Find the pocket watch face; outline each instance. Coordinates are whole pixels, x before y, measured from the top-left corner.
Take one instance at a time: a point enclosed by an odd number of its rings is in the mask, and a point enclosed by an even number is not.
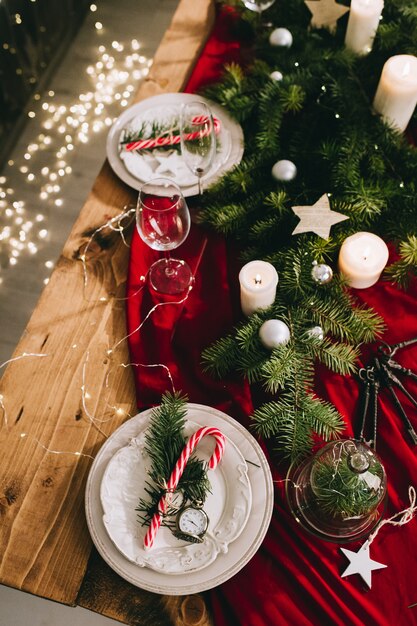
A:
[[[208,517],[202,508],[195,508],[191,506],[186,508],[179,514],[178,521],[178,527],[181,532],[196,536],[202,535],[206,532],[208,525]]]

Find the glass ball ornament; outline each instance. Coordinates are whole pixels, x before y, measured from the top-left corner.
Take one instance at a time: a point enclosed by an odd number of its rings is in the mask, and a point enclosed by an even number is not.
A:
[[[272,176],[277,180],[283,182],[291,181],[296,177],[297,173],[297,169],[295,165],[292,161],[283,159],[285,160],[280,160],[275,163],[272,168]]]
[[[313,266],[311,272],[312,277],[315,283],[322,285],[329,283],[333,277],[333,270],[329,265],[325,264],[318,264],[317,262],[313,262]]]
[[[273,81],[280,82],[283,78],[283,74],[278,70],[274,70],[275,71],[271,72],[270,77]]]
[[[324,338],[324,332],[321,326],[318,325],[308,329],[307,333],[309,337],[317,338],[321,342]]]
[[[287,475],[286,488],[287,501],[294,518],[303,528],[321,539],[342,543],[357,540],[369,534],[383,516],[386,504],[387,482],[385,470],[379,457],[371,448],[361,441],[350,439],[344,439],[327,443],[317,452],[299,464],[291,466]]]
[[[284,28],[275,28],[271,33],[269,37],[269,41],[270,45],[278,47],[291,47],[293,42],[293,38],[291,33],[288,29]]]
[[[267,348],[271,350],[287,343],[290,339],[290,331],[287,325],[281,320],[272,319],[263,323],[259,330],[259,337],[262,344]]]

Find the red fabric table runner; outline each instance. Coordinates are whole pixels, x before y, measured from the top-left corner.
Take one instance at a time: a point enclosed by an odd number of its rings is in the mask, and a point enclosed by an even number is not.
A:
[[[339,625],[417,626],[417,608],[407,608],[417,601],[417,524],[415,520],[399,529],[390,525],[383,527],[371,546],[371,557],[389,567],[372,573],[372,589],[368,590],[358,575],[340,578],[348,562],[337,545],[314,538],[300,528],[290,514],[285,500],[284,475],[271,460],[271,469],[276,482],[274,512],[270,528],[260,549],[251,561],[232,579],[210,592],[215,626]],[[195,275],[195,285],[186,297],[162,296],[150,292],[144,281],[148,268],[159,255],[143,243],[135,230],[132,242],[127,291],[127,319],[130,350],[136,384],[138,409],[159,404],[162,392],[174,388],[187,394],[190,401],[210,405],[224,411],[248,427],[253,406],[250,387],[239,377],[218,381],[203,373],[201,365],[201,351],[229,330],[240,318],[238,271],[240,267],[235,250],[220,237],[193,225],[189,237],[175,254],[190,264]],[[408,506],[408,486],[417,484],[417,451],[409,442],[403,426],[387,394],[384,390],[380,395],[378,450],[387,472],[389,497],[386,517]],[[379,281],[374,287],[355,292],[360,301],[370,305],[384,317],[388,328],[383,340],[393,343],[417,336],[417,287],[415,282],[406,293],[386,282]],[[225,61],[239,60],[240,44],[232,37],[233,15],[226,10],[221,13],[187,87],[187,92],[195,92],[204,84],[218,78]],[[346,420],[346,436],[352,436],[352,427],[358,415],[358,384],[352,376],[340,377],[320,367],[317,372],[317,394],[335,404]],[[407,367],[415,367],[415,348],[404,349],[399,359]],[[404,405],[417,429],[417,411],[405,400]],[[372,352],[372,345],[364,350],[365,363]],[[406,383],[412,394],[417,396],[417,386]],[[360,542],[346,545],[349,549],[358,550]]]

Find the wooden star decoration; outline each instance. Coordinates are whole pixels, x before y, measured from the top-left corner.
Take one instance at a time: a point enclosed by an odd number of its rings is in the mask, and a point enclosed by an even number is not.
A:
[[[365,543],[360,548],[357,553],[347,549],[341,548],[340,549],[350,561],[349,565],[341,575],[343,577],[353,574],[359,574],[370,589],[372,580],[371,575],[372,571],[388,567],[386,565],[371,559],[369,552],[369,544]]]
[[[331,210],[328,197],[325,193],[316,203],[310,206],[298,206],[292,207],[293,211],[301,220],[292,233],[292,235],[308,232],[313,232],[324,239],[329,239],[331,226],[344,220],[349,219],[346,215]]]
[[[332,32],[336,30],[338,19],[348,11],[349,11],[349,7],[338,4],[335,0],[305,0],[305,3],[312,15],[310,26],[314,28],[326,28]]]

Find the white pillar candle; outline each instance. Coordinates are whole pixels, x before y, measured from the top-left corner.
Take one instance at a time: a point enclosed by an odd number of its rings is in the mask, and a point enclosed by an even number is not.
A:
[[[358,54],[367,54],[371,51],[374,39],[379,23],[380,18],[384,4],[383,0],[351,0],[349,17],[345,39],[345,44],[347,48]]]
[[[417,57],[410,55],[396,55],[387,60],[384,65],[374,100],[373,105],[376,112],[381,114],[387,123],[400,130],[405,130],[417,103]]]
[[[378,280],[388,260],[389,252],[386,244],[381,238],[374,234],[366,232],[359,232],[345,239],[341,247],[338,260],[339,270],[348,280],[350,286],[359,289],[367,288],[375,284]]]
[[[255,260],[246,264],[240,271],[239,275],[241,302],[241,307],[244,314],[248,317],[257,310],[266,308],[274,302],[276,294],[276,290],[278,282],[278,275],[273,265],[267,262],[259,260]]]

